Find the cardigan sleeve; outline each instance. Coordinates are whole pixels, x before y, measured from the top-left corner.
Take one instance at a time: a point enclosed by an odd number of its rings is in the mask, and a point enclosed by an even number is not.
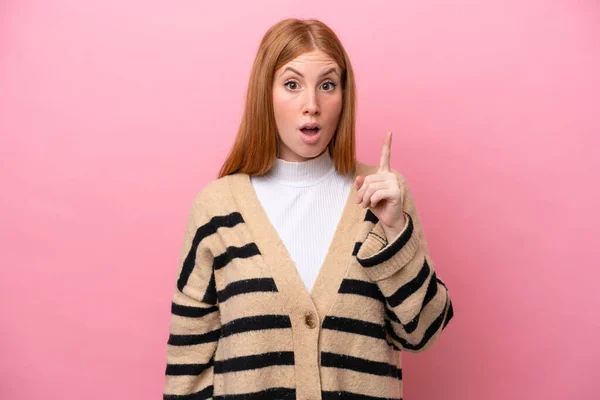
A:
[[[209,220],[201,215],[199,203],[197,196],[188,219],[185,230],[177,279],[172,298],[169,336],[166,354],[166,369],[163,393],[163,399],[196,398],[210,399],[213,395],[213,362],[221,327],[219,310],[216,298],[216,292],[213,268],[213,256],[206,243],[206,238],[215,232]]]
[[[407,222],[402,232],[388,243],[381,223],[377,221],[358,251],[357,259],[370,279],[377,284],[386,300],[386,327],[392,341],[397,347],[412,352],[421,352],[430,347],[437,339],[453,316],[453,307],[446,285],[439,279],[433,267],[433,262],[428,253],[428,249],[420,219],[411,191],[403,177],[395,171],[398,176],[400,186],[403,191],[403,208]]]

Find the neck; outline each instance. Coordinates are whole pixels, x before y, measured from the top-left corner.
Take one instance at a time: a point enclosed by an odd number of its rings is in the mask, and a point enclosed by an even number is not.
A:
[[[327,148],[324,153],[317,157],[306,161],[298,162],[291,162],[276,158],[272,168],[265,178],[290,186],[312,186],[322,181],[335,171],[334,163]]]

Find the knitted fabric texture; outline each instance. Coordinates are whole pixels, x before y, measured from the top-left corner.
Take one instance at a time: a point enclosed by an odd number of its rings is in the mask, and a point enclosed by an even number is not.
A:
[[[420,220],[411,192],[403,176],[396,171],[403,196],[406,226],[398,236],[389,241],[375,215],[354,202],[356,188],[352,188],[328,251],[311,291],[307,291],[286,249],[259,202],[248,175],[240,173],[223,177],[209,184],[195,197],[185,230],[180,263],[172,298],[170,333],[167,346],[163,399],[213,399],[232,400],[271,399],[328,400],[332,399],[367,400],[402,399],[402,352],[422,352],[434,343],[453,316],[453,308],[446,285],[436,275],[428,250]],[[354,174],[365,176],[376,172],[378,167],[358,163]]]

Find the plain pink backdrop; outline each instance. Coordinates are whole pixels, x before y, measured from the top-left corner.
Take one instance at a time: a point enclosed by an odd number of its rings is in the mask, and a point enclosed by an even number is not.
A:
[[[394,131],[392,166],[406,176],[414,192],[437,272],[451,290],[456,316],[438,342],[426,353],[404,356],[405,398],[411,400],[600,399],[599,215],[600,193],[600,5],[595,1],[440,0],[420,1],[138,1],[79,1],[5,0],[0,3],[0,240],[2,265],[0,272],[0,399],[161,399],[170,308],[185,221],[194,195],[216,175],[232,143],[240,120],[248,77],[258,44],[268,27],[284,17],[320,18],[337,32],[348,52],[357,75],[358,97],[357,141],[359,159],[376,165],[385,130]]]

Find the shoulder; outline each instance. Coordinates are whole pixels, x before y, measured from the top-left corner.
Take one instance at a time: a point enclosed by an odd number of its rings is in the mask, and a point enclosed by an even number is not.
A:
[[[197,191],[194,202],[195,204],[198,203],[203,204],[207,206],[227,196],[230,191],[229,182],[230,176],[226,176],[221,178],[216,179],[209,182],[203,187]]]
[[[231,185],[232,181],[242,178],[241,174],[230,175],[210,181],[195,194],[192,205],[192,209],[198,214],[203,216],[209,219],[214,216],[219,215],[225,215],[235,210],[235,202]]]

